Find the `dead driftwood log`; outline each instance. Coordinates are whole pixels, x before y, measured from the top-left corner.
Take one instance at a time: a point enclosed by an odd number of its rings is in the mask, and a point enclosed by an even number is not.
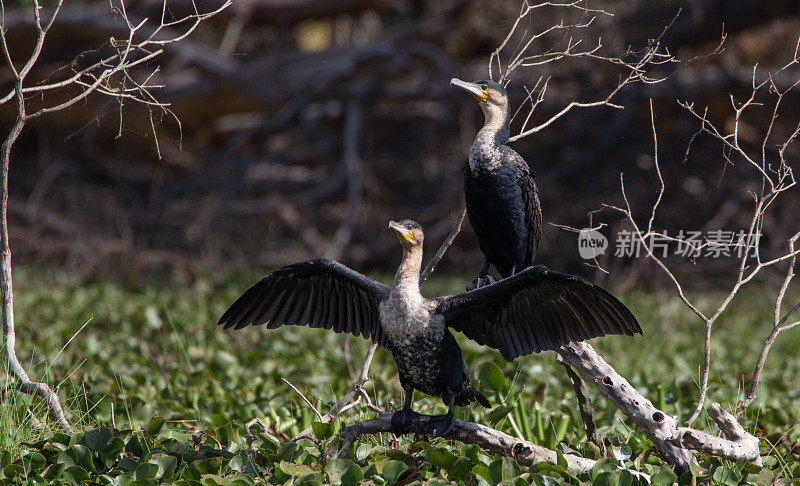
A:
[[[558,463],[558,456],[556,452],[523,439],[518,438],[483,425],[459,420],[455,420],[452,428],[443,438],[470,444],[474,444],[489,452],[511,457],[517,460],[521,465],[529,465],[540,462]],[[339,454],[340,458],[346,457],[358,437],[365,434],[377,434],[392,431],[391,420],[393,413],[382,413],[378,417],[357,423],[341,430],[340,437],[345,443]],[[571,454],[563,454],[569,469],[579,472],[588,471],[593,467],[596,461]]]

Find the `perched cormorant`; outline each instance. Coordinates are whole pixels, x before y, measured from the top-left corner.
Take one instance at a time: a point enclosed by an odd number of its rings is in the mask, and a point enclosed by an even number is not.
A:
[[[557,348],[568,343],[610,334],[642,333],[636,319],[624,305],[603,289],[576,277],[551,271],[542,266],[531,267],[499,282],[462,294],[431,299],[422,296],[419,285],[422,257],[423,231],[418,223],[405,220],[389,223],[403,247],[403,257],[391,287],[379,283],[339,263],[324,259],[296,263],[277,270],[254,285],[235,301],[219,320],[219,324],[234,329],[263,324],[272,329],[285,325],[305,325],[363,336],[390,350],[398,368],[400,381],[405,393],[404,408],[393,415],[392,424],[396,435],[408,432],[419,415],[410,408],[414,389],[441,398],[449,408],[447,415],[431,417],[425,425],[425,432],[441,437],[451,429],[455,406],[476,402],[488,407],[489,401],[472,387],[459,347],[451,331],[456,330],[479,343],[499,350],[506,360],[511,361],[519,356]]]
[[[467,214],[485,258],[481,271],[467,290],[492,283],[493,279],[488,275],[489,265],[494,265],[503,278],[507,277],[532,265],[542,233],[542,214],[533,173],[523,158],[515,151],[506,145],[510,135],[510,111],[506,91],[500,84],[489,80],[482,80],[472,83],[453,78],[450,83],[470,92],[477,100],[485,116],[485,124],[478,133],[469,151],[468,162],[464,170],[464,189]]]

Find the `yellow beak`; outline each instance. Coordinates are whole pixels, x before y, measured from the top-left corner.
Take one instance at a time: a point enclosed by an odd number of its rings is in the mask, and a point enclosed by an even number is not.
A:
[[[464,81],[457,78],[451,78],[450,84],[461,88],[467,91],[480,101],[486,101],[488,98],[488,92],[481,89],[478,84]]]
[[[413,233],[398,223],[394,221],[389,221],[389,228],[393,230],[397,233],[398,239],[402,242],[410,242],[413,238]]]

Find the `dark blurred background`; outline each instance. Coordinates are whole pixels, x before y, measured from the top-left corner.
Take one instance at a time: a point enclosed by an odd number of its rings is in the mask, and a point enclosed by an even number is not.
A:
[[[461,175],[467,150],[484,119],[474,99],[449,85],[449,78],[485,79],[489,54],[501,42],[519,12],[519,2],[375,0],[241,0],[185,41],[168,47],[161,64],[159,95],[182,122],[180,126],[168,116],[156,115],[157,147],[152,137],[148,110],[135,105],[120,105],[101,96],[28,124],[12,153],[10,227],[15,261],[25,266],[51,266],[85,277],[105,275],[152,275],[173,270],[267,269],[320,255],[336,258],[364,272],[393,272],[399,257],[393,235],[385,228],[389,219],[414,218],[425,227],[430,256],[446,235],[463,202]],[[721,127],[731,126],[731,96],[748,96],[755,62],[766,72],[791,60],[800,32],[800,4],[796,1],[590,1],[614,16],[599,16],[590,28],[576,33],[589,41],[602,37],[606,56],[644,47],[681,12],[661,41],[682,62],[658,68],[669,79],[654,85],[628,85],[615,100],[625,109],[603,107],[573,111],[549,127],[512,145],[529,162],[537,177],[546,222],[545,239],[537,261],[561,269],[594,276],[578,255],[575,235],[546,223],[586,227],[587,213],[607,203],[620,205],[619,174],[623,171],[630,199],[640,217],[647,215],[659,189],[654,167],[649,101],[652,97],[659,139],[659,156],[667,190],[654,229],[747,229],[753,205],[747,191],[761,188],[757,172],[744,164],[726,164],[719,143],[704,135],[694,138],[690,155],[683,160],[698,125],[676,101],[691,100]],[[605,96],[617,83],[621,70],[612,64],[586,59],[567,59],[515,72],[508,90],[515,108],[540,76],[550,77],[546,98],[532,117],[539,124],[572,100],[585,101]],[[33,79],[41,80],[80,54],[123,32],[105,3],[68,3],[50,35]],[[765,220],[764,246],[780,248],[800,222],[797,197],[789,193]],[[468,223],[439,268],[458,276],[476,273],[482,259]],[[790,95],[774,128],[777,137],[796,129],[800,109],[797,95]],[[743,143],[759,153],[771,106],[742,130]],[[604,263],[613,271],[627,270],[629,283],[649,278],[649,266],[612,258]],[[32,39],[30,27],[22,21],[7,25],[12,47],[22,55]],[[572,15],[554,7],[533,15],[528,28],[542,29]],[[129,15],[151,18],[160,15],[161,1],[141,0],[128,4]],[[606,210],[594,218],[609,224],[608,236],[624,226],[619,215]],[[179,15],[192,5],[188,0],[168,0],[169,12]],[[5,128],[12,122],[13,102],[0,106],[0,119]],[[776,81],[787,86],[800,78],[796,65]],[[3,95],[11,86],[5,68],[0,76]],[[549,36],[533,46],[540,53],[551,47]],[[25,17],[15,7],[7,5],[11,20]],[[798,151],[792,148],[787,159],[796,166]],[[715,55],[724,27],[727,39]],[[517,117],[511,131],[518,130],[523,117]],[[202,11],[214,4],[199,2]]]

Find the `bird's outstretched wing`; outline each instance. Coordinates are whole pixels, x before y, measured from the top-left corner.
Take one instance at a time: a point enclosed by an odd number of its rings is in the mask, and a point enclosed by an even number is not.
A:
[[[642,332],[634,316],[619,300],[603,289],[578,277],[549,270],[543,266],[534,266],[496,283],[470,292],[438,299],[437,311],[443,315],[448,326],[463,333],[476,342],[499,350],[505,359],[510,361],[519,356],[541,351],[554,349],[572,342],[581,341],[609,334],[620,334],[631,335]]]
[[[389,295],[390,288],[339,263],[324,259],[316,259],[311,261],[296,263],[277,270],[255,284],[233,303],[217,323],[227,328],[239,329],[247,326],[268,323],[267,328],[272,329],[285,325],[305,325],[315,328],[331,329],[338,333],[345,332],[372,340],[385,347],[385,339],[379,321],[379,302]]]
[[[535,177],[532,170],[522,157],[515,151],[509,147],[503,145],[501,149],[504,153],[504,160],[514,164],[517,168],[517,183],[521,189],[525,212],[525,222],[528,233],[528,244],[526,250],[524,266],[527,267],[533,264],[538,248],[542,233],[542,214],[540,202],[535,182]]]

